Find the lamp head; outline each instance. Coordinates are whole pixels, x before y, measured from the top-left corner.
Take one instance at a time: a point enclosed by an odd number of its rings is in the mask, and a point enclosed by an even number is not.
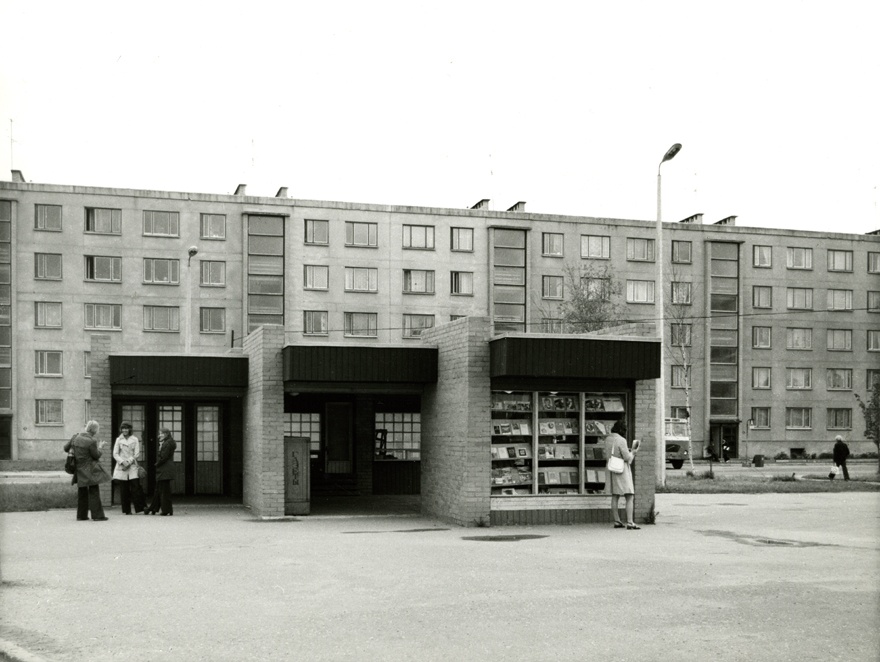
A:
[[[661,162],[662,163],[672,159],[678,154],[682,147],[681,143],[676,143],[669,148],[665,154]]]
[[[191,257],[195,256],[198,252],[198,248],[195,246],[191,246],[188,250],[188,255]]]

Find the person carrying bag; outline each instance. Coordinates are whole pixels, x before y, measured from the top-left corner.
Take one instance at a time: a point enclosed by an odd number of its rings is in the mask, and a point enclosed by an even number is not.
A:
[[[84,430],[73,437],[65,444],[64,449],[67,453],[73,452],[76,465],[76,472],[73,476],[72,483],[78,485],[77,514],[77,520],[82,521],[88,520],[89,511],[93,521],[104,521],[108,519],[105,514],[101,502],[99,485],[110,480],[109,475],[99,461],[102,455],[101,447],[106,446],[106,442],[98,443],[95,437],[99,429],[99,424],[95,421],[89,421]]]

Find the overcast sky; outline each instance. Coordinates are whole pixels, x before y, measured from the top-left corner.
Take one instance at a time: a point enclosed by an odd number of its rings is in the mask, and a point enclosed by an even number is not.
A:
[[[522,199],[530,212],[655,220],[658,163],[672,143],[684,144],[677,158],[663,165],[663,220],[676,221],[700,211],[707,223],[737,214],[737,225],[862,233],[880,229],[880,63],[878,2],[737,2],[389,2],[53,2],[0,0],[0,143],[0,176],[7,180],[10,167],[22,170],[28,182],[225,193],[246,182],[248,194],[272,196],[283,185],[293,198],[465,208],[485,197],[499,211]]]

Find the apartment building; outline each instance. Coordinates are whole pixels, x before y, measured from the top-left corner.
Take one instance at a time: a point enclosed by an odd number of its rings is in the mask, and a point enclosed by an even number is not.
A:
[[[487,456],[498,412],[512,405],[539,426],[546,397],[568,403],[550,416],[576,425],[566,430],[577,451],[565,488],[538,483],[541,430],[530,430],[517,440],[537,462],[517,478],[479,461],[472,489],[499,497],[602,494],[584,427],[601,420],[590,407],[603,400],[643,439],[653,439],[653,393],[661,354],[665,363],[665,415],[690,419],[696,452],[727,442],[735,456],[816,453],[829,450],[835,434],[844,434],[854,452],[871,451],[854,397],[880,376],[880,237],[737,227],[734,217],[704,224],[700,215],[664,226],[664,246],[657,247],[654,222],[531,213],[520,202],[506,211],[490,211],[486,200],[463,210],[291,199],[282,187],[274,197],[248,196],[243,184],[231,195],[100,188],[29,183],[17,172],[0,187],[0,458],[55,458],[62,443],[90,417],[108,425],[107,436],[125,419],[149,441],[158,426],[169,426],[184,443],[178,454],[183,473],[178,492],[239,494],[275,513],[288,497],[261,488],[267,467],[291,464],[283,443],[249,445],[257,438],[301,440],[324,489],[359,491],[436,491],[441,502],[456,474],[425,467],[448,440],[432,406],[448,397],[436,385],[445,373],[436,349],[450,333],[459,338],[449,350],[475,380],[484,372],[482,408],[462,434],[485,438]],[[585,274],[591,296],[610,297],[621,311],[610,325],[627,333],[570,337],[559,309]],[[659,259],[664,259],[664,352],[651,325],[661,317],[655,302]],[[479,336],[484,357],[471,356],[467,338]],[[451,518],[465,524],[485,503]]]

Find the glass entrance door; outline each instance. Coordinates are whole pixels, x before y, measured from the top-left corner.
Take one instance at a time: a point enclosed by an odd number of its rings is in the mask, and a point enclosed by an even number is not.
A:
[[[196,422],[195,435],[196,446],[195,459],[195,494],[220,494],[222,490],[221,458],[220,453],[221,427],[220,407],[215,405],[197,405],[195,417]]]

